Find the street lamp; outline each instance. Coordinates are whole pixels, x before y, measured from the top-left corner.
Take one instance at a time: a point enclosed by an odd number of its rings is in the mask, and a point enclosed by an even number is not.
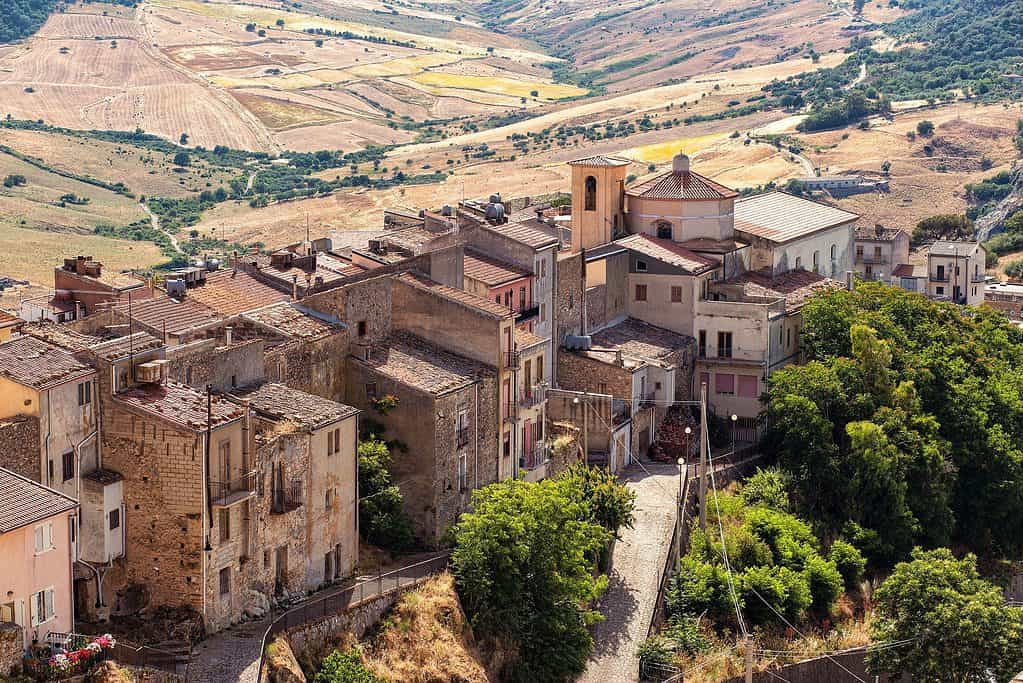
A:
[[[677,555],[677,566],[680,571],[681,553],[681,534],[684,504],[683,493],[683,486],[685,462],[685,458],[681,457],[677,459],[679,471],[679,488],[677,508],[676,526],[675,543]],[[686,431],[691,431],[687,426]]]
[[[732,414],[730,418],[731,420],[731,454],[734,459],[735,452],[735,428],[737,423],[738,417],[736,414]]]

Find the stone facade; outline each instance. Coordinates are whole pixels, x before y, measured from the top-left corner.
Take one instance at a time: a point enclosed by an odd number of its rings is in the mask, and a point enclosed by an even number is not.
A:
[[[19,415],[15,417],[0,420],[0,465],[30,479],[38,481],[40,477],[40,426],[39,419],[34,416]]]
[[[22,646],[24,637],[22,628],[16,624],[9,622],[0,622],[0,677],[7,676],[15,676],[21,672],[23,652]]]
[[[264,342],[260,339],[253,339],[227,346],[215,339],[207,339],[180,345],[167,350],[166,358],[169,362],[166,367],[167,377],[201,390],[210,384],[215,391],[224,392],[240,386],[247,386],[263,380],[265,376],[264,359]]]

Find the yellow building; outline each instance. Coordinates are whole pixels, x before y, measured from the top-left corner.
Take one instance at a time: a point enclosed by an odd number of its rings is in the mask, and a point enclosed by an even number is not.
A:
[[[11,339],[14,334],[18,332],[25,321],[5,311],[0,310],[0,344]]]
[[[624,203],[626,173],[631,162],[626,159],[599,155],[569,162],[572,169],[572,205],[571,222],[572,234],[570,251],[575,252],[606,244],[625,232]]]

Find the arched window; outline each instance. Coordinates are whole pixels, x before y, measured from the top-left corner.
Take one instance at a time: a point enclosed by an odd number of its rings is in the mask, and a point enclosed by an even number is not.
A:
[[[813,253],[813,268],[814,272],[819,273],[820,269],[820,264],[819,262],[820,258],[819,251],[815,250]]]
[[[658,238],[665,239],[672,239],[672,226],[670,222],[664,221],[658,221],[656,225],[656,233]]]
[[[830,256],[832,262],[835,262],[837,259],[837,245],[833,244],[831,247]]]
[[[596,202],[597,182],[595,176],[588,176],[585,181],[585,196],[584,210],[589,211],[596,211]]]

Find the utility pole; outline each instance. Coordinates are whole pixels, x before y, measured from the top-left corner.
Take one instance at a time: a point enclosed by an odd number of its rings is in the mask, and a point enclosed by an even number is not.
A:
[[[748,633],[745,637],[745,683],[753,683],[753,641],[751,636]]]
[[[699,505],[700,509],[699,522],[701,531],[706,529],[706,501],[708,472],[708,456],[709,440],[707,420],[707,382],[701,382],[701,396],[700,411],[701,415],[700,436],[700,456]]]
[[[589,467],[588,452],[588,397],[587,392],[583,391],[582,409],[583,413],[583,440],[584,462],[585,466]]]

